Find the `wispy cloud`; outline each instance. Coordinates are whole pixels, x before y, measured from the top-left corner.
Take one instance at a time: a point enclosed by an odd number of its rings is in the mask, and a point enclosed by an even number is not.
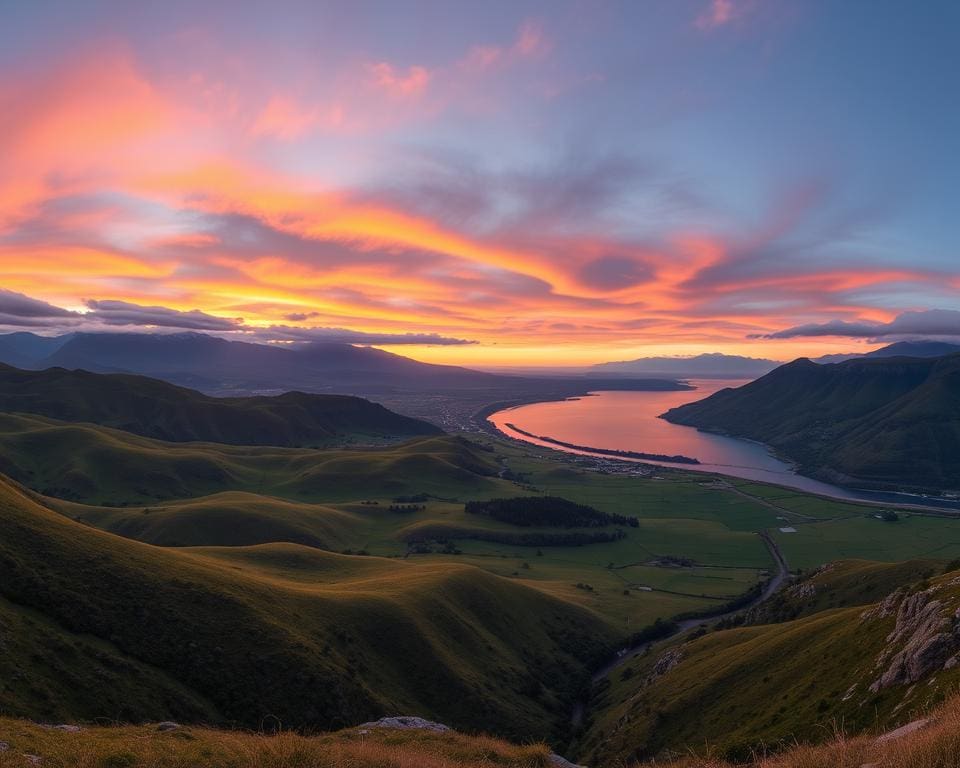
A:
[[[712,29],[723,26],[731,22],[738,14],[738,7],[735,3],[735,0],[710,0],[709,4],[696,18],[694,23],[699,29],[706,30]]]
[[[816,337],[831,336],[868,339],[915,338],[960,337],[960,310],[933,309],[930,310],[905,312],[886,323],[835,320],[822,323],[813,323],[796,326],[760,336],[769,339],[785,339],[803,337]]]
[[[85,301],[85,311],[68,310],[20,293],[0,289],[0,328],[22,328],[53,333],[75,330],[94,332],[101,330],[152,331],[188,330],[209,332],[219,336],[262,343],[281,342],[326,342],[350,344],[376,345],[459,346],[475,344],[475,341],[432,333],[411,333],[367,332],[338,327],[273,324],[265,326],[248,325],[242,318],[219,317],[199,310],[179,310],[157,305],[142,305],[127,301],[89,299]],[[293,322],[303,322],[323,316],[318,312],[289,313],[286,317]]]
[[[402,98],[409,98],[421,95],[426,89],[431,78],[431,72],[426,68],[419,65],[413,65],[404,70],[398,68],[388,62],[382,61],[368,65],[373,84],[392,96]]]
[[[145,326],[163,328],[228,331],[240,328],[243,324],[243,318],[220,318],[198,310],[181,311],[159,306],[144,306],[121,300],[91,300],[84,302],[89,310],[85,315],[85,319],[90,319],[114,326]]]

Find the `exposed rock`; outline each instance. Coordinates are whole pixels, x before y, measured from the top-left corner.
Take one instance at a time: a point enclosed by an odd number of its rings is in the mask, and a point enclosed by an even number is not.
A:
[[[52,726],[52,728],[60,731],[72,733],[81,731],[83,729],[79,726],[70,724],[60,724]]]
[[[786,591],[787,596],[798,599],[804,600],[813,597],[816,593],[816,585],[810,581],[806,581],[789,588]]]
[[[33,765],[40,765],[43,761],[43,757],[33,754],[24,753],[23,757],[30,763]]]
[[[554,753],[551,753],[548,757],[550,764],[559,768],[586,768],[583,766],[572,763],[561,756]]]
[[[904,590],[900,588],[891,593],[875,606],[865,611],[861,615],[861,619],[866,620],[882,619],[894,614],[905,594]]]
[[[876,739],[876,743],[880,744],[901,738],[923,728],[931,722],[931,718],[922,718],[907,724],[901,727],[880,736]]]
[[[429,721],[419,717],[407,716],[398,716],[396,717],[386,717],[379,720],[365,723],[358,727],[362,729],[379,728],[402,729],[400,730],[413,729],[418,729],[436,732],[446,732],[452,730],[444,724]]]
[[[0,741],[0,752],[4,752],[9,750],[10,747],[8,743],[3,741]]]
[[[894,685],[917,682],[933,671],[943,668],[960,648],[960,636],[955,630],[956,617],[944,615],[944,604],[933,597],[935,590],[929,589],[905,597],[901,600],[894,629],[887,637],[887,646],[877,658],[877,667],[887,667],[870,686],[869,690],[874,693]]]
[[[170,731],[179,729],[181,727],[178,723],[171,721],[164,721],[156,724],[156,730],[162,732]]]
[[[682,646],[670,649],[660,656],[655,663],[647,679],[648,683],[665,674],[675,667],[682,659],[684,654]]]

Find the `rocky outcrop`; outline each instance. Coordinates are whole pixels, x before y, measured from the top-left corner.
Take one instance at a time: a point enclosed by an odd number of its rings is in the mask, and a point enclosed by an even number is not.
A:
[[[684,655],[683,647],[679,646],[668,650],[658,658],[650,672],[647,679],[647,683],[653,682],[656,679],[664,675],[675,667],[682,659]]]
[[[800,600],[810,599],[816,595],[816,585],[809,580],[786,589],[785,593],[788,597]]]
[[[586,768],[583,766],[572,763],[561,756],[556,754],[552,754],[548,756],[548,760],[552,766],[556,766],[556,768]]]
[[[410,730],[415,729],[436,732],[447,732],[451,730],[449,727],[443,724],[429,721],[419,717],[409,716],[395,716],[382,718],[376,721],[367,722],[357,727],[366,730],[377,728],[382,728],[404,730]]]
[[[873,620],[886,618],[894,614],[897,610],[906,593],[905,589],[900,588],[891,593],[879,603],[861,614],[862,620]]]
[[[864,614],[865,618],[874,619],[891,615],[896,606],[896,622],[894,628],[887,637],[887,646],[877,657],[877,667],[883,670],[868,689],[874,693],[894,685],[916,683],[931,673],[951,665],[960,650],[960,627],[957,622],[960,610],[953,611],[941,600],[936,598],[937,588],[931,588],[908,595],[902,592],[895,592],[871,611]]]
[[[931,718],[922,718],[911,722],[892,731],[890,731],[876,738],[875,743],[880,744],[899,739],[911,734],[925,727],[932,721]]]

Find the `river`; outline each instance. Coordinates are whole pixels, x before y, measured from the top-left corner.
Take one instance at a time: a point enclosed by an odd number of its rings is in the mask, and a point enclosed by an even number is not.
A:
[[[671,423],[657,417],[671,408],[706,397],[722,388],[740,386],[747,381],[692,380],[695,390],[679,391],[606,391],[568,400],[528,404],[502,410],[490,415],[488,419],[499,431],[513,438],[554,449],[558,447],[510,428],[510,423],[526,432],[581,446],[673,456],[696,458],[700,463],[695,465],[653,461],[643,462],[772,483],[815,494],[848,500],[901,505],[914,505],[946,510],[960,510],[960,501],[919,495],[891,493],[843,488],[797,474],[791,466],[777,458],[763,444],[699,431],[695,428]],[[569,452],[590,455],[590,451],[563,449]]]

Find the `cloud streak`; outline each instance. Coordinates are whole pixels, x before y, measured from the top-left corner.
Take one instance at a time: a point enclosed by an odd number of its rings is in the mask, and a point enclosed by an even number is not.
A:
[[[143,306],[120,300],[87,300],[85,303],[89,311],[85,315],[85,319],[92,319],[111,326],[146,326],[150,327],[216,331],[229,331],[239,329],[243,324],[243,318],[220,318],[198,310],[180,311],[160,306]]]
[[[819,337],[830,336],[881,340],[895,337],[899,339],[914,339],[948,337],[960,337],[960,310],[935,309],[931,310],[904,312],[887,323],[835,320],[822,323],[805,324],[762,335],[757,338],[774,339],[786,339],[804,337]]]
[[[462,346],[477,343],[470,340],[445,336],[435,333],[376,333],[333,327],[276,324],[261,326],[247,325],[242,318],[219,317],[197,310],[183,311],[155,305],[147,306],[119,300],[85,300],[86,311],[80,312],[64,309],[19,293],[0,289],[0,327],[19,327],[55,333],[78,329],[88,331],[126,329],[132,331],[148,328],[164,332],[170,330],[187,330],[209,332],[229,338],[238,338],[265,343],[278,342],[321,342],[368,345]],[[322,316],[317,311],[287,315],[289,319],[301,322]]]

